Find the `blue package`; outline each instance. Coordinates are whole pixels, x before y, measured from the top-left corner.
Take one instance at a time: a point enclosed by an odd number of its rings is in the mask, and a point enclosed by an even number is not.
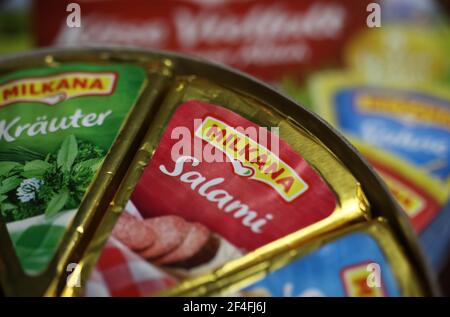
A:
[[[293,261],[285,267],[270,273],[266,277],[246,288],[241,292],[261,295],[282,297],[303,296],[401,296],[400,291],[389,264],[376,240],[368,234],[359,232],[349,234],[323,246],[309,255]],[[374,272],[374,268],[379,269],[380,285],[369,285],[370,274]]]
[[[334,97],[336,121],[337,125],[344,133],[373,146],[394,154],[443,181],[447,180],[450,174],[450,131],[448,127],[450,123],[450,101],[427,94],[406,90],[380,89],[361,86],[343,89],[336,92]]]

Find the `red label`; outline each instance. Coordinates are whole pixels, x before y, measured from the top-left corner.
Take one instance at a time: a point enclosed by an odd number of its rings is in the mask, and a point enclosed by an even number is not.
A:
[[[372,0],[325,0],[321,1],[305,0],[264,0],[221,0],[207,1],[181,0],[159,1],[140,0],[130,1],[119,0],[85,1],[81,3],[81,12],[82,28],[71,28],[67,26],[67,5],[73,1],[63,0],[38,0],[34,6],[36,41],[40,46],[57,45],[68,45],[72,46],[110,44],[164,49],[192,54],[233,66],[266,80],[278,80],[285,74],[299,76],[318,67],[340,62],[341,52],[348,38],[366,26],[366,21],[368,14],[366,7]]]
[[[199,101],[188,101],[179,106],[168,125],[157,149],[135,190],[132,200],[144,218],[167,215],[177,215],[191,222],[199,222],[243,251],[250,251],[291,233],[315,223],[329,216],[335,208],[336,204],[335,196],[322,179],[299,154],[293,151],[288,144],[266,129],[259,126],[222,107]]]

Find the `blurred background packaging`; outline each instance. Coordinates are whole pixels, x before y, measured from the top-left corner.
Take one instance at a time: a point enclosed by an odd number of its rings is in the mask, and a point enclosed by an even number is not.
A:
[[[81,27],[68,27],[66,6],[73,1],[57,0],[0,0],[0,55],[12,54],[46,46],[73,47],[88,45],[115,45],[165,49],[195,55],[235,67],[251,74],[273,85],[327,120],[343,133],[375,167],[410,218],[433,268],[437,273],[446,295],[450,295],[450,206],[449,202],[450,180],[450,1],[414,0],[382,0],[377,2],[362,0],[303,0],[170,0],[166,1],[78,0],[81,10]],[[382,9],[377,17],[377,8]]]

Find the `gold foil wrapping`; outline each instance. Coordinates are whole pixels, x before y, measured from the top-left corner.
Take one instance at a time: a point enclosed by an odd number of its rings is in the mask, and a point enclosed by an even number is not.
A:
[[[372,237],[380,247],[389,264],[393,272],[399,291],[402,296],[422,296],[426,295],[423,288],[415,277],[414,269],[411,265],[404,250],[399,244],[386,222],[379,219],[350,225],[336,231],[322,235],[319,239],[313,239],[299,247],[295,247],[287,251],[274,254],[270,257],[256,263],[252,263],[251,257],[244,258],[238,265],[241,269],[234,271],[230,270],[226,272],[216,272],[221,278],[219,283],[215,280],[209,283],[196,283],[196,281],[184,282],[190,286],[182,286],[160,294],[163,295],[174,293],[179,296],[201,296],[207,294],[211,296],[226,296],[231,294],[236,295],[243,288],[252,284],[263,278],[268,274],[277,270],[294,261],[298,260],[333,241],[346,235],[353,233],[364,233]],[[255,252],[254,257],[259,256]],[[301,283],[301,281],[291,281],[294,282]],[[359,252],[355,248],[355,252]]]
[[[352,230],[362,230],[374,236],[383,248],[405,295],[436,295],[436,288],[424,260],[416,239],[406,219],[382,183],[356,151],[329,126],[311,113],[263,84],[242,74],[204,62],[179,56],[157,52],[115,49],[81,49],[75,50],[45,51],[0,62],[0,75],[19,68],[72,61],[99,63],[112,62],[132,62],[148,69],[148,83],[86,195],[81,207],[66,234],[56,257],[49,268],[40,276],[32,278],[23,274],[14,258],[4,225],[0,224],[0,240],[2,251],[0,265],[0,275],[3,292],[7,295],[21,295],[74,296],[82,294],[82,288],[67,286],[67,273],[64,269],[68,263],[78,263],[77,271],[71,277],[80,279],[82,286],[86,282],[99,256],[101,250],[146,166],[158,145],[159,140],[173,112],[181,102],[192,99],[209,101],[227,108],[259,125],[279,127],[280,136],[318,172],[336,195],[337,206],[332,215],[312,225],[262,247],[209,273],[184,281],[159,295],[215,295],[238,289],[268,271],[279,267],[313,250],[327,241]]]

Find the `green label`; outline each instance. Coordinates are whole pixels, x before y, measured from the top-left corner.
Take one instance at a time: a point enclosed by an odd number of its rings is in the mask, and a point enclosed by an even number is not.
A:
[[[35,274],[45,269],[57,248],[67,226],[76,213],[85,193],[102,161],[115,139],[126,117],[136,102],[146,80],[145,71],[137,66],[120,64],[99,65],[79,64],[65,64],[56,67],[29,69],[12,73],[0,78],[0,211],[2,218],[6,223],[22,265],[29,274]]]

